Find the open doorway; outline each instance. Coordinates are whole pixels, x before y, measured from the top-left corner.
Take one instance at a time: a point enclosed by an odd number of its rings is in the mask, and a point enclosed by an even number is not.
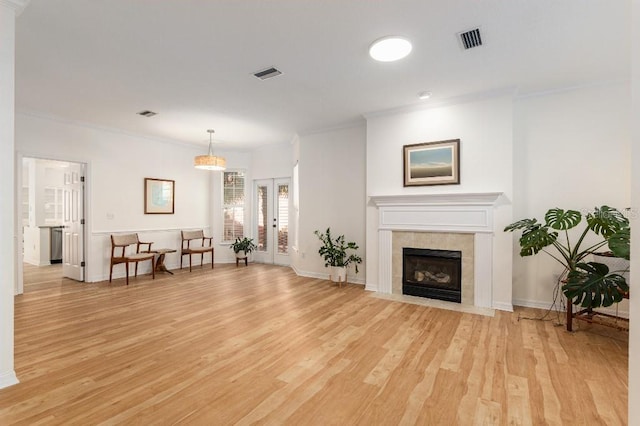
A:
[[[22,274],[18,282],[16,293],[20,293],[57,287],[69,279],[84,281],[84,178],[85,165],[81,163],[26,157],[22,158],[18,194],[18,211],[22,234],[22,255],[21,264]]]

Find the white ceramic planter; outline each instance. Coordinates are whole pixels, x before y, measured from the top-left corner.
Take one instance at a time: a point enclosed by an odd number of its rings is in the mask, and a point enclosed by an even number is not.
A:
[[[331,281],[336,282],[346,282],[346,274],[347,272],[346,267],[335,267],[335,266],[330,268],[330,277]]]
[[[244,251],[240,251],[237,253],[235,253],[236,258],[239,259],[243,259],[247,257],[247,253]]]

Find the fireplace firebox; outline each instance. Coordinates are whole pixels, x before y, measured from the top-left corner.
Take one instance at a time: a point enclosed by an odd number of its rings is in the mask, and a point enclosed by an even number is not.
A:
[[[462,253],[458,251],[412,248],[404,247],[403,252],[403,273],[402,286],[403,294],[461,303],[461,263]]]

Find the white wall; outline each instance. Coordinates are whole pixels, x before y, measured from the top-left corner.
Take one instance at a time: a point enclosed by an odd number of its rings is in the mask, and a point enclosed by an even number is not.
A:
[[[572,90],[517,100],[515,104],[514,141],[514,168],[515,172],[514,209],[514,220],[531,217],[543,221],[545,212],[550,208],[557,207],[582,211],[588,211],[603,204],[622,209],[630,206],[630,155],[631,151],[629,111],[630,97],[628,84],[617,84]],[[552,299],[554,285],[563,268],[548,256],[541,254],[531,257],[521,258],[518,253],[517,234],[514,238],[514,303],[519,305],[549,308]],[[622,311],[627,310],[625,302],[619,306]]]
[[[109,237],[111,233],[138,232],[141,240],[154,241],[154,248],[178,248],[180,243],[179,229],[205,229],[205,233],[210,233],[211,220],[210,199],[210,173],[193,168],[193,156],[201,154],[204,148],[175,144],[48,118],[25,114],[16,114],[16,150],[23,156],[64,160],[88,164],[85,198],[87,244],[85,254],[88,265],[86,272],[86,281],[92,282],[108,279],[109,273],[110,244]],[[175,215],[145,215],[143,199],[145,177],[175,180]],[[179,264],[179,255],[175,253],[167,255],[166,263],[170,269]],[[114,269],[114,277],[124,277],[124,269],[121,264]],[[141,264],[143,274],[149,270],[149,266]]]
[[[512,158],[512,102],[510,97],[503,96],[455,105],[367,117],[367,195],[433,194],[440,193],[504,192],[503,202],[495,211],[494,222],[496,230],[504,228],[512,219],[511,201],[513,197],[512,184],[513,177]],[[460,138],[460,185],[403,187],[403,165],[402,161],[403,145]],[[493,305],[502,309],[511,309],[511,288],[512,241],[510,236],[499,232],[494,235]],[[368,206],[366,218],[367,224],[366,238],[367,244],[367,288],[377,288],[378,262],[378,239],[377,232],[378,210],[373,206]]]
[[[15,203],[15,184],[17,177],[14,172],[14,108],[15,30],[16,10],[20,6],[10,1],[0,2],[0,188],[0,229],[2,233],[0,240],[0,305],[0,389],[18,382],[14,370],[14,284],[16,268],[17,244],[16,232],[17,222],[14,217]]]
[[[295,163],[293,159],[292,146],[291,142],[281,144],[264,146],[256,149],[251,152],[251,164],[250,168],[253,179],[290,178],[292,173],[292,168]]]
[[[314,234],[315,229],[323,231],[330,226],[333,235],[345,234],[347,241],[355,241],[360,247],[357,253],[365,259],[365,154],[365,125],[300,136],[298,141],[294,144],[294,158],[299,155],[300,205],[298,231],[298,253],[293,254],[293,266],[298,274],[309,276],[328,278],[328,272],[318,252],[321,243]],[[363,283],[365,278],[365,264],[364,261],[357,276],[352,268],[348,273],[348,281]]]

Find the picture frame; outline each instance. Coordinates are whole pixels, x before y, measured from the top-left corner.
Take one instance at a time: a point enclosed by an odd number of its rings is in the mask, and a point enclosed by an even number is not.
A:
[[[148,178],[144,178],[144,214],[174,214],[175,204],[175,181],[167,179]]]
[[[403,146],[403,163],[404,187],[413,186],[460,184],[460,139],[447,140],[406,145]]]

